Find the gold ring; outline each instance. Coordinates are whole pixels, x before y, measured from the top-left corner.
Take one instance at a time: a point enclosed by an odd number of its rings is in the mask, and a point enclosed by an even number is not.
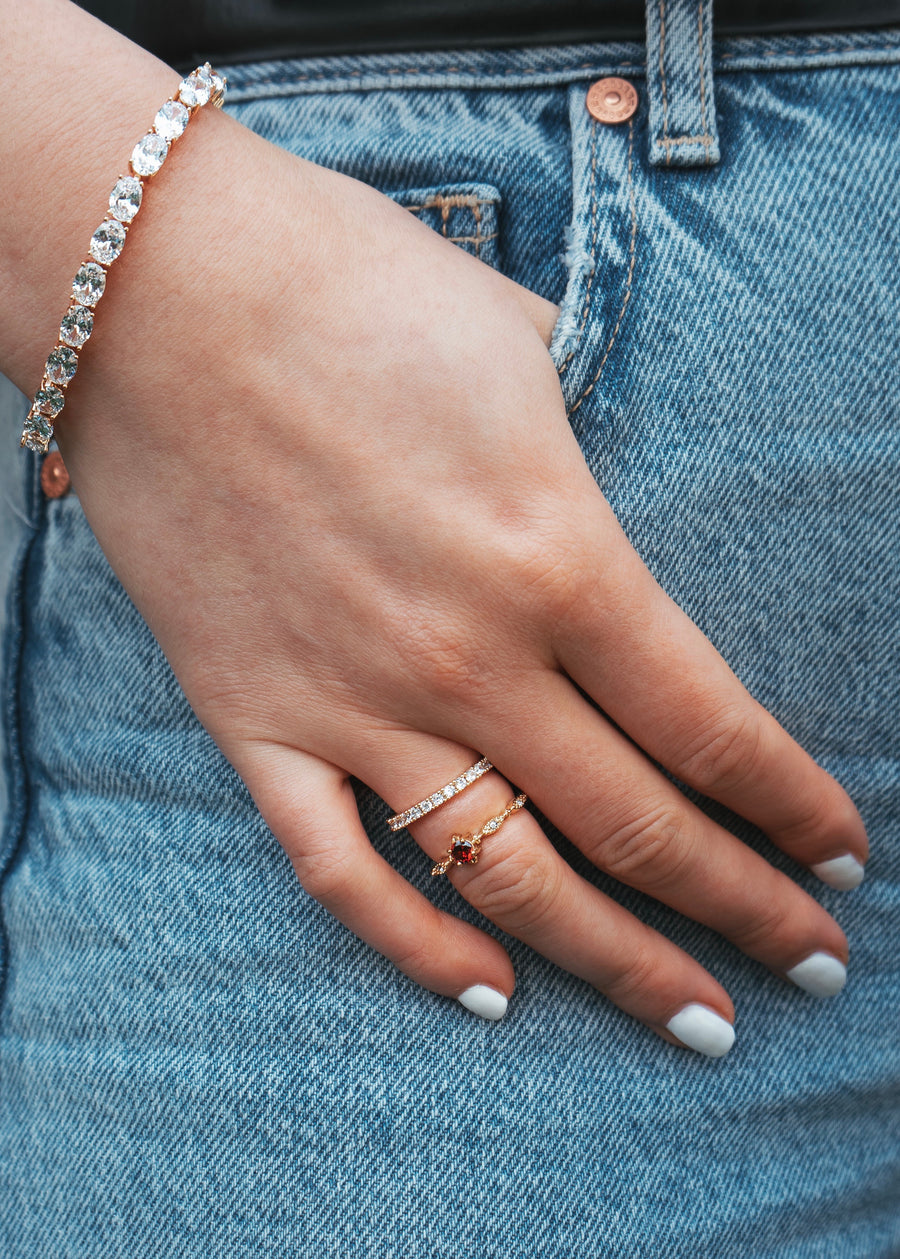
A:
[[[526,794],[520,794],[511,801],[501,813],[492,817],[474,834],[452,834],[450,845],[443,860],[431,869],[432,876],[444,874],[451,864],[459,865],[476,864],[480,855],[483,838],[487,835],[496,832],[510,814],[523,807],[527,800]]]

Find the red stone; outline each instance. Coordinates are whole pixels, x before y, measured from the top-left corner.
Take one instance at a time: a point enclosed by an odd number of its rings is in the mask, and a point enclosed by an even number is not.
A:
[[[471,862],[475,854],[475,846],[471,838],[460,836],[454,836],[450,850],[453,861],[459,864],[463,864]]]

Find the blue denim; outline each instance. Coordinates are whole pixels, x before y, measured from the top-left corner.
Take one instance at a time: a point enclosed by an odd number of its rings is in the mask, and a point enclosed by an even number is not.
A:
[[[873,846],[864,884],[850,894],[829,890],[741,819],[706,801],[701,806],[818,898],[849,933],[849,982],[839,997],[820,1001],[787,984],[711,931],[597,872],[560,834],[550,834],[576,870],[698,958],[733,995],[736,1047],[717,1061],[665,1043],[594,990],[491,925],[441,880],[407,834],[387,831],[388,807],[360,783],[357,799],[373,844],[436,903],[496,934],[511,953],[518,981],[505,1019],[490,1024],[411,982],[305,894],[239,778],[195,717],[157,644],[98,548],[74,492],[51,502],[39,490],[39,459],[17,448],[26,399],[0,381],[0,574],[6,591],[3,657],[2,1003],[0,1007],[0,1254],[6,1259],[94,1259],[270,1255],[380,1259],[824,1259],[900,1256],[900,849],[897,706],[900,413],[900,29],[713,41],[703,105],[687,40],[668,40],[668,132],[660,132],[659,30],[648,81],[643,42],[336,57],[227,66],[231,114],[281,147],[371,183],[483,261],[562,305],[550,351],[583,454],[629,537],[659,582],[711,639],[755,697],[851,792]],[[607,127],[585,111],[587,86],[607,74],[629,78],[641,99],[632,121]],[[717,138],[666,164],[654,140],[701,133]]]

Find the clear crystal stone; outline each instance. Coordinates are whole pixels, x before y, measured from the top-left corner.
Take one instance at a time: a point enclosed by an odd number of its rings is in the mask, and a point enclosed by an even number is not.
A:
[[[416,806],[409,810],[406,816],[409,821],[415,820],[421,816],[421,810]]]
[[[108,265],[118,257],[124,245],[126,236],[126,229],[117,219],[111,218],[103,221],[95,231],[91,239],[89,250],[92,256],[100,263]]]
[[[209,101],[214,89],[213,72],[204,65],[193,72],[182,81],[179,88],[179,99],[190,108],[204,105]]]
[[[26,448],[39,453],[45,451],[53,432],[53,427],[45,416],[40,415],[30,412],[26,419],[23,432],[24,444]]]
[[[467,784],[466,778],[463,775],[455,780],[453,784],[455,791],[459,791],[463,789]]]
[[[159,109],[154,120],[154,129],[165,141],[170,142],[183,134],[190,118],[190,111],[179,100],[169,100]]]
[[[450,799],[455,793],[455,789],[452,784],[447,786],[443,790],[443,795],[445,799]]]
[[[145,176],[155,174],[161,167],[168,151],[168,146],[165,140],[155,132],[150,131],[135,145],[131,157],[131,166],[137,175]]]
[[[60,340],[68,345],[79,348],[87,341],[91,334],[93,326],[93,312],[85,306],[76,304],[69,307],[61,322],[60,331]]]
[[[51,416],[55,418],[63,409],[65,398],[60,389],[52,384],[38,390],[34,397],[32,411]]]
[[[437,792],[430,797],[431,802],[433,806],[437,807],[444,802],[443,792]]]
[[[102,267],[95,262],[89,262],[82,265],[74,277],[72,292],[74,299],[82,305],[94,306],[103,294],[105,288],[106,274]]]
[[[479,776],[477,771],[473,768],[469,768],[471,769],[467,770],[465,776],[467,783],[472,783]]]
[[[220,74],[212,68],[207,61],[206,68],[210,70],[212,86],[212,94],[211,98],[214,106],[221,106],[225,96],[227,80],[225,76]]]
[[[45,375],[54,383],[60,385],[67,385],[75,375],[78,363],[78,357],[74,350],[64,346],[58,346],[50,354],[46,362]]]
[[[131,222],[140,208],[142,197],[142,185],[140,180],[133,176],[126,176],[119,179],[110,194],[109,203],[110,211],[116,220],[126,223]]]
[[[433,807],[432,801],[430,799],[424,801],[420,803],[419,807],[423,815],[431,811]]]

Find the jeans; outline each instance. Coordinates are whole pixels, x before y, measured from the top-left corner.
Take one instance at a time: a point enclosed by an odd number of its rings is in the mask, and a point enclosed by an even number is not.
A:
[[[638,1256],[725,1259],[869,1259],[900,1255],[900,832],[897,708],[900,377],[900,29],[711,40],[694,0],[648,5],[648,42],[333,57],[217,67],[229,76],[228,112],[281,147],[374,185],[480,260],[562,305],[550,348],[573,427],[592,472],[645,565],[723,654],[747,688],[850,793],[868,826],[872,849],[864,883],[850,894],[830,890],[737,816],[688,792],[706,811],[816,896],[849,933],[848,986],[825,1001],[790,986],[711,931],[600,873],[559,833],[550,836],[577,871],[696,957],[730,992],[737,1008],[735,1048],[717,1061],[664,1042],[593,989],[495,928],[458,896],[406,834],[387,831],[388,807],[359,783],[358,802],[373,844],[437,904],[497,934],[511,954],[518,982],[505,1019],[491,1024],[408,980],[305,894],[238,776],[193,714],[158,645],[97,546],[74,492],[53,500],[41,493],[38,457],[17,448],[27,399],[0,381],[0,578],[3,582],[2,993],[0,1000],[0,1254],[7,1259],[88,1259],[268,1255],[381,1259],[589,1259]],[[618,126],[596,121],[584,107],[589,84],[615,74],[638,89],[638,112]]]

